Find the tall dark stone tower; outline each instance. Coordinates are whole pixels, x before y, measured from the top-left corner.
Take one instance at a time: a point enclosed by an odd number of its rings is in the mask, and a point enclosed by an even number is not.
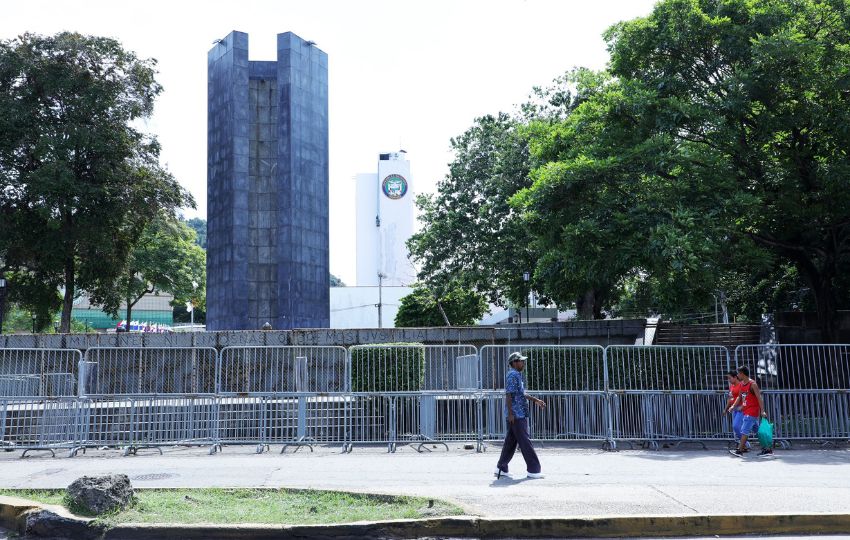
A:
[[[267,321],[276,329],[329,327],[328,126],[328,56],[313,44],[289,32],[277,35],[277,61],[248,61],[248,34],[234,31],[211,49],[208,55],[208,182],[207,329],[212,330],[259,329]]]

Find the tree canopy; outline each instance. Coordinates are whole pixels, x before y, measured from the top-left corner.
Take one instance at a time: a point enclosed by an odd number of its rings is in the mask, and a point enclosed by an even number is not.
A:
[[[434,291],[426,286],[418,284],[410,294],[402,298],[400,307],[395,318],[395,327],[402,327],[467,326],[475,324],[487,312],[487,303],[480,294],[458,287],[453,287],[441,296],[437,296]]]
[[[454,144],[455,158],[435,197],[421,200],[423,231],[411,240],[411,253],[421,261],[423,282],[453,275],[492,295],[515,301],[517,287],[498,277],[522,275],[516,267],[500,275],[499,263],[521,253],[522,265],[533,269],[532,287],[558,305],[575,303],[584,317],[602,317],[605,310],[622,309],[639,297],[665,312],[712,304],[712,297],[735,299],[748,313],[805,302],[800,292],[809,289],[827,340],[836,339],[835,311],[850,304],[850,183],[848,172],[850,70],[850,8],[845,2],[822,0],[662,0],[648,16],[617,24],[604,34],[611,57],[606,72],[575,69],[513,115],[482,118]]]
[[[436,195],[419,195],[416,202],[424,227],[408,241],[411,258],[421,266],[420,280],[437,291],[448,290],[452,283],[478,291],[494,303],[503,304],[506,300],[521,303],[527,292],[522,273],[533,269],[534,259],[529,246],[531,239],[519,215],[509,204],[510,197],[529,184],[528,144],[519,134],[520,123],[505,113],[477,119],[474,126],[451,142],[455,155],[448,175],[439,183]]]
[[[73,299],[78,288],[96,292],[105,290],[123,273],[133,245],[149,222],[163,211],[174,213],[177,208],[195,205],[191,197],[159,163],[159,145],[155,138],[137,130],[138,120],[149,117],[161,88],[155,79],[155,60],[141,60],[112,39],[65,32],[52,36],[27,35],[0,42],[0,185],[0,270],[14,270],[11,290],[25,282],[38,284],[44,291],[30,297],[51,300],[51,292],[63,287],[61,331],[69,331]]]

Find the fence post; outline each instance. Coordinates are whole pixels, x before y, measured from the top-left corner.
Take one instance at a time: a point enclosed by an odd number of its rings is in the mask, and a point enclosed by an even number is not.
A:
[[[298,402],[297,439],[300,441],[306,438],[307,428],[307,398],[304,394],[308,389],[309,378],[308,373],[307,357],[303,356],[295,357],[295,389],[298,394]]]

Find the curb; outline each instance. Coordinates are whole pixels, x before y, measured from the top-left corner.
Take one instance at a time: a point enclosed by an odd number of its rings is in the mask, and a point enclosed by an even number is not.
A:
[[[746,534],[779,535],[784,534],[850,534],[850,514],[688,515],[526,518],[483,518],[467,516],[325,525],[224,525],[133,524],[119,525],[105,531],[91,524],[91,520],[73,516],[63,508],[0,495],[0,526],[37,537],[61,536],[75,538],[106,540],[202,539],[217,540],[261,540],[285,537],[311,539],[398,538],[445,537],[489,538],[632,537],[741,535]]]

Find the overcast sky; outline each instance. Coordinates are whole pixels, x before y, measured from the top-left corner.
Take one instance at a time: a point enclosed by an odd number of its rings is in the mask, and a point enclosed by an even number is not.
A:
[[[249,32],[251,60],[275,60],[276,34],[291,31],[315,43],[329,55],[330,191],[331,271],[349,284],[355,283],[354,174],[376,170],[377,153],[405,149],[411,162],[412,189],[415,193],[430,192],[447,171],[450,138],[463,132],[477,116],[511,110],[525,99],[533,86],[542,86],[574,66],[603,68],[608,56],[600,34],[613,23],[649,13],[655,0],[546,0],[298,1],[180,1],[0,0],[0,39],[12,38],[24,32],[50,34],[64,30],[115,37],[140,56],[158,59],[159,82],[165,87],[147,127],[162,143],[162,161],[197,200],[197,210],[186,210],[186,217],[206,217],[206,142],[207,52],[213,41],[235,30]]]

